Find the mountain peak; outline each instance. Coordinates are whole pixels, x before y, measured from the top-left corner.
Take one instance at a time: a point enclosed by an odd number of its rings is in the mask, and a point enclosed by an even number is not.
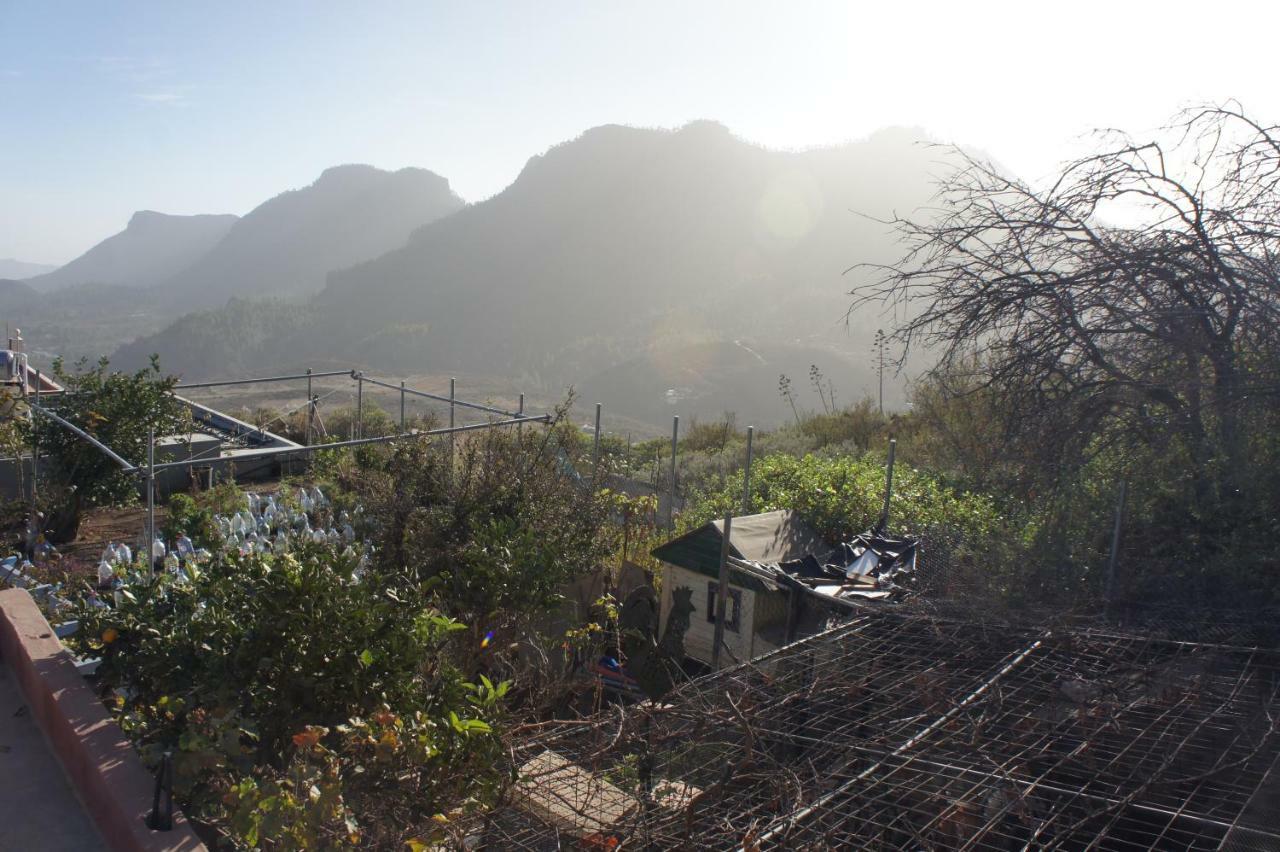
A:
[[[160,226],[185,227],[193,223],[200,225],[222,222],[228,226],[238,218],[233,214],[203,214],[187,215],[169,214],[152,210],[141,210],[135,212],[130,218],[125,230],[132,230]]]
[[[386,170],[367,164],[352,163],[333,166],[325,169],[312,185],[313,187],[336,188],[352,188],[388,179],[413,180],[439,184],[447,188],[449,183],[445,178],[427,169],[416,167],[406,167],[395,170]]]
[[[316,185],[340,181],[347,181],[366,180],[373,177],[388,174],[384,171],[368,164],[350,163],[332,166],[323,170],[315,182]]]
[[[150,210],[142,210],[133,214],[124,230],[104,240],[56,271],[30,278],[32,285],[46,291],[57,288],[88,284],[122,285],[143,287],[158,284],[200,257],[225,236],[237,219],[235,215],[172,215]]]
[[[368,164],[350,163],[326,168],[311,184],[280,193],[247,213],[212,250],[169,282],[170,295],[184,306],[209,306],[221,304],[230,296],[301,295],[324,287],[326,273],[375,258],[404,244],[417,228],[463,208],[463,201],[452,192],[446,179],[426,169],[408,168],[390,172]]]

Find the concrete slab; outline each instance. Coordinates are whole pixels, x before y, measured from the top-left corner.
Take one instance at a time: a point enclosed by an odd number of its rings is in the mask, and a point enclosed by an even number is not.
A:
[[[27,852],[34,849],[49,852],[106,850],[106,845],[99,835],[39,728],[7,666],[0,664],[0,780],[0,851]]]

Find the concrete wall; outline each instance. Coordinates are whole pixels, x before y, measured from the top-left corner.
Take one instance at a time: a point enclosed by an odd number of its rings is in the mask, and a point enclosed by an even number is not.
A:
[[[92,689],[76,669],[75,663],[25,589],[0,590],[0,654],[18,682],[28,706],[103,839],[117,852],[158,852],[163,849],[190,852],[206,849],[179,811],[175,809],[173,829],[167,832],[148,829],[145,821],[151,809],[154,780]]]
[[[156,463],[185,460],[195,458],[209,458],[211,465],[217,467],[222,444],[219,438],[202,433],[193,433],[189,435],[170,436],[157,439],[155,455]],[[32,459],[28,456],[20,459],[10,458],[0,459],[0,496],[6,499],[27,499],[30,495]],[[162,498],[174,492],[189,490],[191,483],[190,475],[187,470],[174,469],[157,472],[157,495]],[[42,455],[40,463],[40,471],[47,471],[50,460]],[[139,479],[139,494],[144,496]]]

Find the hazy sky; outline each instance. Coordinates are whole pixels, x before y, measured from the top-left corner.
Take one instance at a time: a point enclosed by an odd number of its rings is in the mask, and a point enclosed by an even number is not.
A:
[[[139,3],[0,0],[0,257],[63,263],[125,225],[133,210],[243,213],[280,191],[310,183],[325,167],[344,162],[427,167],[445,176],[466,200],[480,200],[506,187],[529,156],[603,122],[672,127],[696,118],[716,118],[741,136],[774,147],[803,147],[861,137],[886,124],[919,125],[938,138],[980,146],[1025,176],[1043,175],[1070,152],[1072,140],[1096,125],[1149,130],[1188,102],[1235,97],[1267,121],[1280,120],[1274,53],[1280,5],[1274,2],[947,2],[805,3],[696,2],[360,3],[278,2]]]

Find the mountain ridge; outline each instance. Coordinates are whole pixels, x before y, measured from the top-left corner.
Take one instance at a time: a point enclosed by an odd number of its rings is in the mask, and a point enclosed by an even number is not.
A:
[[[101,241],[73,260],[54,271],[27,279],[37,290],[47,292],[62,288],[88,284],[125,285],[135,287],[147,287],[159,284],[196,260],[223,238],[238,218],[231,214],[201,214],[186,216],[167,214],[150,210],[140,210],[132,215],[125,229]]]
[[[802,151],[771,151],[744,141],[714,122],[696,122],[673,131],[611,125],[595,128],[530,158],[510,186],[491,198],[466,206],[415,229],[404,244],[371,259],[328,272],[324,288],[304,304],[309,320],[277,334],[256,333],[252,361],[263,366],[337,358],[394,372],[481,371],[549,391],[576,383],[608,397],[610,387],[630,387],[632,396],[666,394],[687,370],[665,355],[680,350],[709,360],[697,383],[704,388],[732,372],[736,386],[766,388],[752,408],[773,407],[778,371],[805,369],[796,359],[825,357],[824,367],[847,387],[870,388],[869,343],[879,317],[854,316],[849,334],[840,327],[855,280],[844,273],[859,261],[887,261],[897,248],[874,217],[916,208],[931,196],[930,167],[937,155],[914,143],[928,140],[911,130],[886,130],[860,142]],[[175,328],[123,347],[119,355],[135,360],[157,350],[175,370],[196,375],[232,358],[183,359],[186,335]],[[770,356],[757,361],[730,347],[686,348],[698,341],[740,340]],[[206,323],[224,322],[216,314],[203,317]],[[635,407],[650,415],[651,401]]]
[[[443,177],[426,169],[414,168],[387,171],[363,164],[347,164],[328,168],[309,185],[279,193],[240,218],[218,244],[188,268],[167,280],[164,297],[172,304],[197,309],[220,306],[229,298],[266,295],[275,297],[306,296],[324,287],[326,273],[382,254],[404,243],[416,229],[465,206]]]
[[[14,258],[0,258],[0,280],[21,280],[52,272],[58,269],[57,265],[27,262]]]

